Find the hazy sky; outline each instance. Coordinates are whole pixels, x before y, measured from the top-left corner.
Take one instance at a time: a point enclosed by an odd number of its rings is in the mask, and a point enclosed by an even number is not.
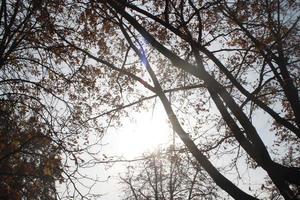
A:
[[[155,108],[139,113],[130,113],[134,120],[126,119],[122,121],[124,126],[116,129],[112,128],[108,130],[102,141],[103,146],[100,153],[109,156],[121,157],[124,159],[133,159],[141,157],[143,153],[153,151],[160,146],[165,147],[171,143],[172,139],[170,137],[173,133],[167,121],[166,115],[160,103],[156,103]],[[126,166],[130,163],[124,162],[116,163],[109,167],[101,164],[89,169],[84,170],[84,173],[94,177],[99,177],[99,179],[104,180],[109,179],[106,181],[98,184],[94,186],[94,191],[95,191],[104,195],[102,199],[109,200],[119,200],[122,194],[118,176],[125,172]]]

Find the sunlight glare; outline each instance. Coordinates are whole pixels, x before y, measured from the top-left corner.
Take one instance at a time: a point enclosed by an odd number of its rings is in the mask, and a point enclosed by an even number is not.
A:
[[[117,141],[114,146],[116,151],[122,154],[124,157],[129,158],[136,157],[141,155],[145,152],[153,151],[160,146],[165,145],[170,141],[170,137],[172,132],[167,122],[166,116],[163,109],[155,109],[153,113],[151,112],[137,113],[135,118],[135,122],[129,121],[128,124],[123,126],[125,127],[118,131],[117,136]]]

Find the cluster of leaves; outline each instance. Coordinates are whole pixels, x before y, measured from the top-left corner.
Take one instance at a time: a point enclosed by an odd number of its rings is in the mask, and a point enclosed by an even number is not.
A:
[[[1,101],[0,138],[0,199],[23,199],[23,197],[31,199],[56,199],[56,192],[55,181],[63,181],[62,168],[60,154],[60,150],[57,144],[52,141],[46,128],[35,115],[29,116],[27,112],[25,111],[26,107],[7,101]],[[20,109],[20,112],[16,111]]]

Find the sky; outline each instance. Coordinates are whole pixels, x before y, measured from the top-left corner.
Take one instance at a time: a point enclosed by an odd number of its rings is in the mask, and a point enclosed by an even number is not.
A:
[[[122,127],[109,129],[101,142],[102,144],[100,153],[110,157],[119,158],[125,160],[129,160],[139,158],[146,152],[151,152],[160,147],[166,147],[172,144],[173,131],[168,123],[167,116],[163,107],[160,103],[156,103],[152,109],[147,110],[143,110],[139,113],[131,113],[132,119],[122,119],[123,125]],[[94,186],[92,191],[104,195],[98,199],[116,200],[122,200],[122,188],[119,177],[125,172],[127,165],[135,163],[123,162],[118,162],[110,165],[99,164],[91,168],[83,169],[82,172],[90,177],[97,178],[101,181]],[[253,122],[258,130],[263,140],[266,144],[271,145],[273,140],[269,131],[265,131],[271,127],[266,127],[266,115],[262,112],[257,114]],[[264,171],[259,169],[253,170],[247,168],[241,162],[240,169],[244,181],[251,178],[251,182],[259,187],[263,180],[262,178],[266,175]],[[229,160],[224,157],[221,159],[211,160],[216,166],[220,166]],[[246,191],[250,188],[239,181],[239,186]],[[237,175],[228,173],[224,176],[231,179]],[[84,191],[86,189],[80,188]]]
[[[146,152],[150,152],[160,147],[166,147],[172,143],[172,136],[173,132],[169,124],[164,110],[161,104],[157,103],[155,107],[152,109],[133,114],[133,119],[124,119],[124,126],[116,129],[109,129],[102,141],[103,146],[100,152],[105,155],[126,160],[129,160],[139,158]],[[118,162],[111,165],[100,164],[93,167],[83,170],[83,173],[91,177],[97,178],[101,181],[94,186],[92,191],[96,193],[100,193],[103,195],[101,199],[116,200],[122,200],[122,184],[121,186],[119,177],[125,172],[127,165],[135,163],[123,162]],[[253,184],[261,185],[262,179],[266,175],[264,171],[257,169],[252,171],[247,168],[243,169],[244,165],[240,165],[240,170],[242,173],[243,179],[247,180],[249,178]],[[262,139],[271,146],[271,139],[269,134],[264,134],[266,129],[265,121],[265,116],[262,112],[259,116],[264,119],[264,120],[256,119],[255,124],[262,134]],[[224,164],[223,162],[226,162],[226,157],[218,160],[212,160],[216,166]],[[249,185],[244,185],[241,181],[239,186],[245,190],[245,191],[249,189]],[[236,175],[228,173],[224,175],[230,179]]]
[[[166,114],[161,104],[156,104],[154,108],[144,112],[131,114],[133,119],[124,119],[123,122],[124,126],[116,129],[112,128],[108,130],[102,141],[101,154],[105,154],[107,156],[111,156],[125,160],[140,158],[144,153],[151,152],[160,147],[165,147],[171,144],[173,131],[168,123]],[[114,200],[120,200],[122,194],[119,176],[124,173],[129,162],[118,162],[111,165],[107,165],[101,164],[82,171],[89,176],[98,178],[103,181],[98,183],[93,188],[94,192],[104,194],[101,199]]]

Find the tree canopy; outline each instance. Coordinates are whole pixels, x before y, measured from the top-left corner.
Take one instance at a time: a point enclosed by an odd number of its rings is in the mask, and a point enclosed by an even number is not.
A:
[[[8,167],[11,171],[16,161],[19,168],[31,155],[22,152],[45,152],[42,157],[34,156],[35,161],[42,166],[41,173],[55,180],[65,181],[71,185],[67,196],[89,198],[76,188],[75,177],[81,176],[77,169],[85,165],[80,156],[85,155],[92,159],[87,163],[101,163],[101,153],[92,153],[108,127],[123,125],[122,120],[131,114],[132,109],[143,112],[154,98],[159,99],[168,116],[169,122],[189,153],[215,184],[232,199],[296,199],[300,197],[299,139],[300,135],[299,64],[299,2],[292,0],[236,1],[214,0],[203,1],[183,0],[79,0],[73,1],[45,0],[41,1],[3,0],[0,9],[0,73],[1,103],[5,109],[1,110],[1,120],[5,119],[1,128],[0,154],[13,162]],[[45,138],[45,146],[40,146],[41,139],[32,147],[21,144],[21,152],[16,154],[11,151],[2,155],[2,149],[9,149],[19,137],[32,137],[36,134]],[[248,181],[239,173],[243,169],[251,171],[251,175],[262,170],[266,175],[266,182],[249,190],[237,183]],[[57,173],[46,166],[54,163]],[[92,136],[96,136],[95,143],[88,140]],[[67,162],[72,162],[76,169],[69,167]],[[229,172],[234,172],[234,176],[228,176]],[[19,123],[18,116],[23,116]],[[11,134],[12,129],[18,130]]]

